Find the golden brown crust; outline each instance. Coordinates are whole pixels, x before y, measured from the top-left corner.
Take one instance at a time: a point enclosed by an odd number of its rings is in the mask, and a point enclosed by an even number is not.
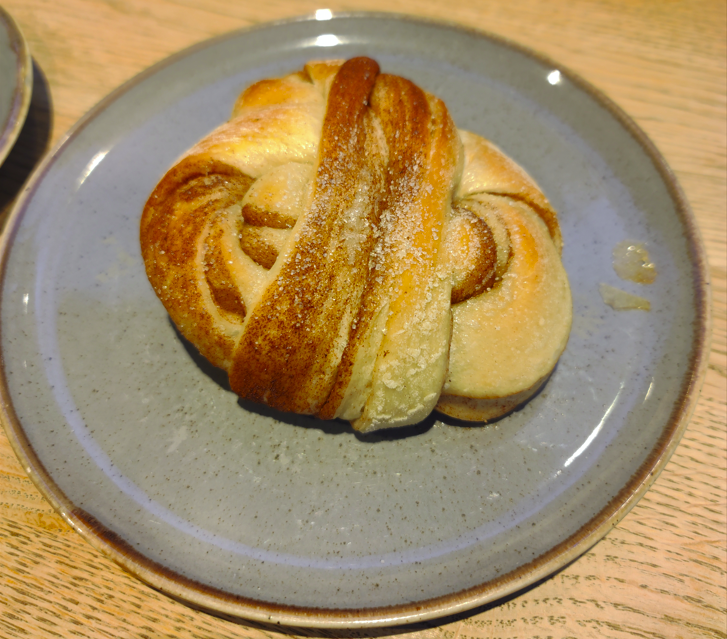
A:
[[[348,419],[362,432],[417,422],[434,408],[460,418],[484,420],[503,413],[536,391],[560,357],[570,325],[570,299],[559,256],[562,241],[555,212],[530,177],[492,144],[473,134],[457,130],[443,102],[403,78],[379,73],[378,64],[365,57],[346,61],[315,62],[284,78],[259,81],[244,91],[234,106],[232,119],[197,144],[165,175],[146,203],[141,226],[142,251],[150,282],[182,333],[212,362],[228,371],[232,389],[242,396],[287,411]],[[510,346],[528,366],[502,365]]]
[[[501,397],[483,398],[476,398],[442,394],[437,404],[436,411],[463,421],[488,422],[509,413],[526,402],[541,389],[551,373],[533,383],[530,387],[511,395]]]

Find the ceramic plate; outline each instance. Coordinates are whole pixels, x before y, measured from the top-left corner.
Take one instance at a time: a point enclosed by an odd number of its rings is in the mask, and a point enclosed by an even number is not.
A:
[[[32,89],[32,63],[27,45],[18,27],[10,15],[0,6],[0,164],[4,161],[20,132],[29,107]]]
[[[467,610],[515,591],[566,565],[606,533],[646,490],[673,451],[693,409],[704,368],[708,318],[704,259],[692,216],[663,159],[631,121],[602,95],[554,62],[493,37],[451,25],[389,15],[319,15],[313,18],[268,25],[218,38],[173,57],[125,85],[87,115],[36,172],[4,235],[1,307],[4,421],[14,447],[35,482],[71,525],[96,546],[146,582],[197,607],[250,619],[306,626],[371,626],[410,622]],[[469,427],[432,417],[419,426],[368,437],[357,436],[347,424],[285,415],[237,400],[221,375],[180,338],[146,280],[138,243],[139,215],[149,192],[178,155],[226,118],[239,91],[257,79],[296,71],[310,58],[347,57],[358,54],[374,56],[385,71],[403,75],[445,99],[458,125],[487,136],[528,169],[559,211],[565,243],[564,260],[573,288],[575,320],[568,346],[546,388],[523,408],[492,425]],[[658,268],[656,283],[645,286],[619,280],[612,267],[612,248],[625,238],[644,242]],[[650,299],[652,311],[618,312],[602,303],[598,284],[607,283]]]

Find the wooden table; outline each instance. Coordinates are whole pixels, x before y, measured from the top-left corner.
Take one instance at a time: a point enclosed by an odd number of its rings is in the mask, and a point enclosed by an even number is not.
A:
[[[635,509],[595,547],[558,574],[508,599],[461,616],[419,626],[375,632],[284,631],[252,624],[238,624],[195,611],[143,585],[98,553],[63,522],[28,479],[0,428],[0,637],[176,637],[379,636],[389,634],[448,639],[507,637],[726,637],[727,530],[725,296],[726,247],[726,6],[723,0],[471,0],[461,3],[432,0],[331,0],[329,9],[393,11],[451,20],[532,46],[583,75],[622,106],[656,143],[676,173],[693,208],[706,245],[711,271],[715,319],[710,365],[696,412],[678,449],[657,482]],[[0,200],[3,222],[23,182],[40,158],[94,104],[126,80],[169,55],[212,36],[252,24],[309,13],[322,7],[313,0],[269,0],[262,2],[212,0],[5,0],[4,7],[14,16],[27,39],[35,62],[35,89],[29,118],[18,142],[0,171]]]

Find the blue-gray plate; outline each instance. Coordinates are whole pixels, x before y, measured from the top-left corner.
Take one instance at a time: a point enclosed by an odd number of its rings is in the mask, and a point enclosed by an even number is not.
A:
[[[673,452],[694,408],[705,366],[710,321],[705,260],[693,217],[665,161],[639,128],[615,105],[580,78],[549,59],[495,37],[449,24],[387,14],[333,15],[322,10],[314,17],[257,27],[217,38],[172,57],[124,85],[84,117],[41,165],[14,210],[3,238],[0,307],[3,421],[19,458],[44,495],[89,542],[146,582],[197,607],[243,618],[301,626],[359,627],[407,623],[468,610],[517,591],[569,563],[602,537],[642,496]],[[569,344],[546,388],[521,409],[491,425],[468,427],[433,416],[419,426],[378,436],[358,437],[347,424],[279,414],[238,400],[222,376],[179,337],[146,280],[138,242],[140,213],[150,191],[179,154],[227,118],[238,92],[253,81],[298,70],[309,59],[360,55],[375,57],[384,71],[406,76],[446,101],[458,126],[492,139],[531,173],[559,211],[565,245],[563,256],[574,295],[574,324]],[[612,248],[625,238],[644,242],[659,271],[651,286],[620,281],[612,269]],[[602,281],[651,300],[651,311],[616,311],[603,303],[598,290]]]
[[[4,161],[17,138],[27,115],[32,91],[32,62],[27,44],[14,19],[0,6],[0,165]]]

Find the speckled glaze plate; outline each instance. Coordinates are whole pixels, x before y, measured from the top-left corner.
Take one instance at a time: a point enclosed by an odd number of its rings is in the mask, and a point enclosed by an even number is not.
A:
[[[13,213],[2,242],[1,334],[3,419],[14,448],[34,481],[70,524],[98,548],[150,585],[199,607],[227,615],[299,626],[358,627],[407,623],[463,611],[514,592],[566,565],[603,536],[642,496],[674,450],[694,407],[704,370],[709,316],[705,261],[693,219],[668,167],[644,134],[610,101],[557,63],[499,39],[456,26],[393,15],[319,13],[315,17],[258,27],[212,40],[157,65],[118,90],[80,121],[37,171]],[[224,378],[179,337],[146,279],[138,245],[139,214],[150,191],[179,154],[226,118],[239,91],[253,81],[299,69],[308,58],[374,56],[385,70],[408,77],[446,100],[457,124],[494,140],[535,177],[560,213],[565,244],[564,259],[574,294],[574,326],[568,347],[545,389],[524,407],[492,425],[468,427],[432,416],[419,426],[368,437],[357,436],[347,424],[279,414],[238,400]],[[649,286],[620,281],[612,269],[612,248],[625,238],[644,242],[659,270],[656,282]],[[650,299],[652,311],[615,312],[598,294],[602,281]]]
[[[0,165],[4,161],[22,129],[29,107],[32,90],[32,62],[27,44],[14,19],[0,6]]]

